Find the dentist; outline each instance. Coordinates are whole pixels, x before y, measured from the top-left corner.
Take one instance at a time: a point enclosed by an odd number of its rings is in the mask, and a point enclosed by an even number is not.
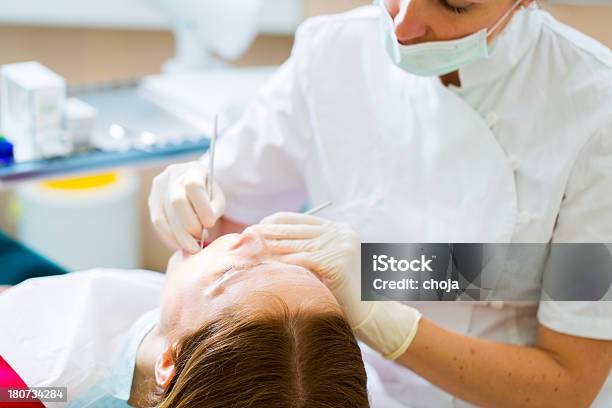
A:
[[[155,179],[149,202],[153,224],[168,243],[195,253],[203,227],[212,235],[238,230],[278,211],[296,211],[306,202],[335,202],[323,216],[353,226],[364,242],[612,242],[612,55],[608,48],[560,23],[529,0],[388,0],[344,14],[314,18],[300,27],[292,55],[251,104],[239,122],[224,134],[217,151],[215,198],[211,203],[206,197],[206,156],[199,162],[173,165]],[[416,309],[402,308],[412,324],[387,335],[403,337],[405,350],[373,347],[390,359],[397,358],[400,364],[380,362],[390,392],[410,406],[466,406],[463,401],[484,406],[610,406],[612,402],[611,357],[612,311],[608,305],[567,302],[561,305],[543,302],[532,304],[415,304]],[[502,370],[505,364],[521,364],[522,369]],[[508,377],[519,375],[521,381],[511,382]],[[505,271],[517,275],[525,271]]]

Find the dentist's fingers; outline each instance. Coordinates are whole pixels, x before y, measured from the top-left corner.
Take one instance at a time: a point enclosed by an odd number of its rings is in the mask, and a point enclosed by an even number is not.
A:
[[[153,226],[157,233],[164,243],[174,249],[178,249],[180,247],[169,225],[164,207],[165,200],[164,199],[168,186],[169,178],[168,172],[165,172],[154,178],[152,185],[151,193],[148,200],[148,204],[150,212],[150,219]]]
[[[173,249],[177,250],[181,248],[172,231],[170,227],[165,214],[161,206],[162,215],[155,217],[152,221],[154,227],[160,237],[165,244]]]
[[[259,224],[252,227],[261,234],[267,240],[297,240],[312,239],[319,236],[324,232],[324,227],[317,225],[279,224]]]
[[[311,240],[305,239],[307,240],[266,240],[266,244],[271,253],[275,255],[282,255],[299,253],[312,252],[316,250],[317,248],[314,242]]]
[[[315,261],[311,253],[305,252],[298,252],[294,253],[276,256],[274,259],[281,263],[299,266],[307,269],[311,271],[321,278],[323,278],[316,272],[319,268],[318,264]]]
[[[275,260],[282,263],[299,266],[309,270],[312,273],[326,286],[331,290],[338,286],[337,278],[333,270],[330,270],[324,267],[316,258],[312,253],[303,253],[298,253],[283,255],[275,257]]]
[[[185,175],[184,185],[186,196],[198,219],[199,220],[200,228],[212,228],[216,222],[218,217],[215,217],[213,209],[211,205],[205,183],[205,175],[194,172]]]
[[[202,163],[198,161],[172,165],[154,179],[149,201],[152,222],[158,232],[165,241],[193,253],[199,250],[198,240],[208,228],[212,227],[223,214],[225,209],[225,199],[223,193],[218,186],[215,186],[214,199],[211,204],[206,187],[206,169]]]
[[[179,183],[170,186],[170,188],[165,205],[165,209],[168,220],[173,231],[176,235],[172,221],[178,221],[177,225],[181,225],[185,231],[195,237],[199,235],[201,231],[201,223],[183,185]]]
[[[180,247],[192,253],[197,253],[200,249],[195,238],[201,234],[202,228],[199,220],[191,203],[188,198],[185,190],[181,184],[178,183],[170,187],[170,190],[164,208],[169,226]]]
[[[156,220],[164,217],[163,211],[165,193],[167,189],[169,176],[164,172],[154,178],[152,183],[151,192],[148,199],[148,203],[150,214],[151,223],[155,224]]]
[[[201,249],[201,247],[193,236],[186,232],[182,224],[175,218],[169,218],[169,224],[171,229],[180,248],[185,250],[192,254],[197,254]]]
[[[316,225],[323,225],[328,222],[324,219],[311,215],[303,214],[299,213],[285,212],[280,212],[264,218],[259,224],[293,224]]]

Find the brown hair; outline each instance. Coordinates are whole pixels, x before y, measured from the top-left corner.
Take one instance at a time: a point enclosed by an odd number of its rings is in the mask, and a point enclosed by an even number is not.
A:
[[[252,311],[242,312],[230,310],[181,340],[174,349],[175,374],[168,387],[155,398],[154,404],[160,408],[245,408],[249,407],[280,408],[298,408],[369,407],[366,385],[366,375],[359,347],[347,322],[339,311],[311,311],[290,312],[281,300],[281,312],[254,315]]]

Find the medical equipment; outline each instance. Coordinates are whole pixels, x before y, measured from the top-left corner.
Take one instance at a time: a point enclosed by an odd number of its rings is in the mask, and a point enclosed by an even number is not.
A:
[[[19,241],[68,270],[81,270],[99,267],[136,268],[140,267],[140,234],[138,208],[139,177],[133,172],[124,170],[113,172],[74,177],[19,185],[15,190],[18,204],[17,235]]]
[[[37,62],[24,62],[2,66],[0,73],[1,124],[6,137],[14,145],[15,161],[20,162],[69,154],[72,150],[71,140],[62,127],[63,114],[66,101],[66,82],[62,77]]]
[[[212,136],[211,140],[210,149],[208,168],[207,182],[207,191],[210,203],[213,199],[214,173],[214,165],[216,149],[216,144],[218,136],[219,118],[217,114],[214,119],[214,127]],[[203,249],[205,246],[205,241],[208,234],[206,229],[202,229],[200,240],[200,247]]]
[[[0,165],[4,165],[12,163],[13,159],[13,145],[0,134]]]
[[[333,203],[332,201],[328,201],[328,202],[322,204],[318,206],[313,208],[305,213],[307,215],[315,215],[327,208],[334,204]]]
[[[75,149],[78,149],[90,147],[91,143],[91,139],[97,115],[97,111],[94,107],[79,99],[71,96],[67,101],[64,116],[64,126],[71,136],[73,145]]]
[[[382,0],[376,0],[381,12],[381,22],[384,44],[387,52],[395,64],[402,69],[413,74],[423,76],[435,76],[444,75],[457,70],[462,67],[487,58],[490,52],[488,41],[491,34],[497,30],[501,25],[522,2],[522,0],[516,0],[510,9],[489,29],[485,28],[465,37],[448,41],[437,41],[408,45],[400,44],[395,33],[395,24]]]
[[[127,151],[131,150],[150,151],[156,147],[162,147],[167,144],[165,138],[161,136],[145,130],[139,130],[130,128],[118,124],[114,124],[109,127],[109,136],[117,143],[116,147],[118,151]]]
[[[209,169],[207,180],[207,191],[211,202],[213,199],[213,194],[214,172],[214,162],[216,150],[216,143],[218,136],[219,117],[217,114],[214,119],[214,127],[213,132],[210,149],[209,162]]]
[[[0,190],[6,186],[21,182],[60,176],[62,175],[122,166],[141,165],[152,162],[177,161],[202,152],[208,148],[209,144],[207,138],[200,141],[188,141],[159,148],[155,148],[149,151],[137,150],[132,150],[125,152],[105,152],[97,151],[87,152],[72,156],[52,159],[39,160],[22,163],[13,163],[7,166],[0,166]]]
[[[150,162],[166,162],[179,161],[200,154],[209,148],[209,136],[213,120],[209,121],[209,129],[203,129],[180,118],[142,96],[138,83],[132,80],[111,82],[69,88],[69,94],[88,104],[97,111],[89,148],[78,148],[69,156],[15,163],[5,166],[0,166],[0,189],[9,184],[30,180],[61,176],[66,174],[96,171],[104,169],[146,164]],[[109,130],[115,124],[127,130],[131,130],[150,129],[161,143],[157,143],[144,149],[121,150],[120,145],[126,141],[119,142],[111,137]],[[144,147],[148,138],[143,136],[142,141],[131,141],[132,145]]]

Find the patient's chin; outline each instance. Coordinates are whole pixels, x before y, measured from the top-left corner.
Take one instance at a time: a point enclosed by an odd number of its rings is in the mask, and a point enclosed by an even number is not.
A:
[[[192,256],[192,255],[187,252],[182,250],[178,250],[171,256],[168,262],[166,270],[167,272],[172,270],[177,267],[176,266],[180,264]]]

